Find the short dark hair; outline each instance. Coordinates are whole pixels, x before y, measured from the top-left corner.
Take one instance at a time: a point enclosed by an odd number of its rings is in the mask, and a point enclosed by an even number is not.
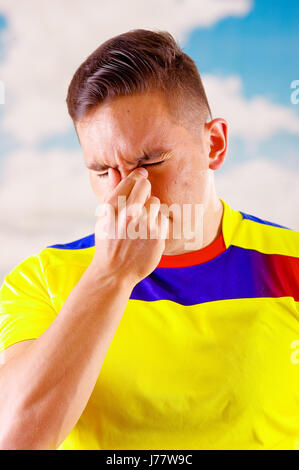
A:
[[[87,113],[106,100],[115,97],[153,92],[161,92],[165,97],[170,110],[178,121],[200,124],[207,121],[211,116],[211,112],[199,72],[194,62],[188,55],[184,53],[171,34],[166,31],[153,31],[142,29],[135,29],[113,37],[102,44],[79,66],[70,83],[66,99],[68,110],[76,129],[76,122],[83,118]]]

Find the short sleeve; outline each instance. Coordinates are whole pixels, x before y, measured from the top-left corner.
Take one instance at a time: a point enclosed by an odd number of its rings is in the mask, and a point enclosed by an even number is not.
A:
[[[36,339],[48,328],[57,315],[52,303],[50,295],[48,290],[43,268],[39,255],[32,255],[26,259],[10,271],[5,277],[0,289],[0,352],[12,345],[18,342],[30,339]]]

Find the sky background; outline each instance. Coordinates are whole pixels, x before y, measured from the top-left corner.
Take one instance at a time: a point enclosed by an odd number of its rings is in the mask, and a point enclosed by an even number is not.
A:
[[[23,259],[51,244],[69,242],[94,232],[96,199],[91,191],[81,149],[68,114],[65,101],[68,86],[74,72],[83,61],[100,43],[117,34],[136,28],[168,30],[196,63],[202,78],[214,117],[225,117],[229,126],[229,144],[225,164],[215,174],[218,195],[236,209],[299,230],[299,162],[298,158],[299,138],[299,104],[291,103],[292,81],[299,79],[299,2],[295,0],[153,0],[112,0],[108,2],[104,0],[38,0],[0,0],[0,82],[4,87],[3,100],[0,87],[0,240],[2,249],[0,260],[0,279]]]

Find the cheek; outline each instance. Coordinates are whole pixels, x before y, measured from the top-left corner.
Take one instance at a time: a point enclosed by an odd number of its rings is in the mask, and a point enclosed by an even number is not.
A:
[[[164,203],[170,204],[175,201],[180,199],[181,187],[183,183],[182,176],[175,167],[167,168],[168,171],[162,172],[158,175],[152,175],[151,174],[149,178],[152,186],[151,194],[157,197]]]
[[[104,200],[104,196],[106,192],[105,189],[106,184],[105,186],[104,178],[103,177],[103,182],[98,176],[94,175],[89,175],[90,184],[93,192],[98,199],[100,200]]]
[[[206,190],[207,182],[207,170],[177,167],[177,168],[172,167],[167,173],[159,176],[159,178],[151,178],[152,190],[152,195],[156,196],[163,202],[167,204],[178,203],[178,204],[187,203],[194,203],[194,201],[202,201]]]
[[[90,174],[89,175],[89,179],[91,187],[94,193],[96,193],[98,185],[97,184],[97,179],[94,175]]]

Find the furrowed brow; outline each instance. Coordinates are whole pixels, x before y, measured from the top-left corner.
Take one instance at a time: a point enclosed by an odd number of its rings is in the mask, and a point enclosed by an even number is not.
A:
[[[92,162],[88,164],[87,167],[89,169],[97,171],[103,171],[108,169],[109,167],[108,165],[97,163],[99,162]]]
[[[136,159],[137,162],[140,162],[151,161],[159,157],[163,152],[164,151],[155,151],[143,155],[143,156]],[[86,168],[97,171],[104,171],[108,169],[109,165],[98,163],[100,162],[93,161],[88,164]],[[128,164],[133,163],[126,160],[125,160]]]

